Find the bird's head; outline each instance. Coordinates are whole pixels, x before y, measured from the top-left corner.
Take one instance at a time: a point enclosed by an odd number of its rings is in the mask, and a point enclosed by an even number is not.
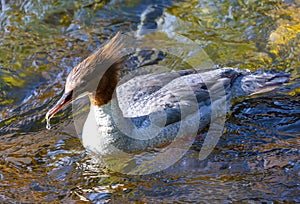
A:
[[[113,38],[97,51],[91,55],[75,67],[72,70],[67,77],[65,86],[64,93],[60,99],[56,103],[46,114],[46,119],[48,120],[56,114],[60,110],[67,106],[73,101],[85,95],[89,95],[91,103],[96,106],[100,106],[108,103],[111,99],[118,82],[118,74],[122,58],[121,51],[123,47],[123,40],[122,36],[119,32]]]

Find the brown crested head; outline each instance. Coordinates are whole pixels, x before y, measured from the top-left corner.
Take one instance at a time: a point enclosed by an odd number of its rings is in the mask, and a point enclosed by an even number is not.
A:
[[[97,51],[88,57],[75,67],[72,70],[69,74],[66,81],[64,94],[54,107],[49,110],[46,115],[46,119],[50,119],[57,112],[75,100],[80,96],[84,94],[88,94],[92,103],[97,106],[103,105],[109,102],[111,99],[118,82],[118,75],[122,57],[121,51],[124,45],[123,43],[124,41],[123,36],[118,32],[113,38]]]

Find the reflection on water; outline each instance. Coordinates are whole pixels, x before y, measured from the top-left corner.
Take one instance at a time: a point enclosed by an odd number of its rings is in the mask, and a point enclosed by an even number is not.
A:
[[[0,26],[1,37],[0,42],[0,141],[0,202],[35,202],[108,201],[120,203],[130,201],[158,202],[162,200],[167,202],[208,201],[289,201],[300,202],[299,193],[300,163],[299,148],[300,116],[299,90],[300,44],[299,33],[300,28],[299,5],[297,1],[178,1],[94,1],[90,0],[57,2],[53,1],[15,0],[17,1],[1,1]],[[292,74],[294,78],[287,86],[268,93],[242,99],[235,102],[228,116],[224,133],[212,154],[206,160],[198,161],[198,154],[205,135],[205,130],[200,134],[192,149],[173,167],[153,175],[137,176],[128,176],[110,172],[95,164],[85,152],[76,136],[69,108],[51,120],[54,126],[50,131],[46,130],[44,116],[48,109],[60,96],[67,73],[86,56],[93,51],[118,30],[127,31],[141,27],[141,16],[146,16],[142,23],[153,28],[158,28],[169,32],[174,31],[196,41],[206,52],[215,63],[221,66],[231,66],[255,70],[259,68],[283,70]],[[150,15],[144,15],[150,10]]]

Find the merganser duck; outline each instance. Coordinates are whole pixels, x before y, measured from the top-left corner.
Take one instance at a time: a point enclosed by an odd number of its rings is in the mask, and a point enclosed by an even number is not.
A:
[[[171,142],[179,135],[187,135],[192,134],[202,129],[211,122],[211,109],[213,101],[211,99],[212,94],[225,93],[218,98],[225,98],[226,103],[221,103],[214,107],[230,105],[232,98],[245,96],[272,89],[289,80],[289,73],[264,72],[260,71],[253,73],[249,71],[232,68],[224,68],[205,70],[183,70],[137,76],[118,86],[119,71],[122,65],[122,57],[119,53],[123,46],[121,35],[117,34],[104,46],[76,66],[69,74],[66,81],[64,94],[61,98],[46,114],[47,121],[60,110],[86,93],[88,94],[91,101],[90,112],[83,130],[82,142],[87,149],[98,154],[112,153],[116,149],[128,152],[137,152],[165,145]],[[91,131],[96,129],[97,133]]]

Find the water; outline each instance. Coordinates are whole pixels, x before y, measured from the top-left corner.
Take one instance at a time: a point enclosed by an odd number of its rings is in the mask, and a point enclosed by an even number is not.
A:
[[[299,2],[295,1],[102,1],[78,1],[74,2],[32,1],[11,1],[3,6],[0,15],[1,48],[0,75],[0,201],[5,203],[22,202],[57,202],[68,203],[77,201],[106,202],[120,203],[141,201],[148,202],[222,202],[259,201],[300,202],[299,174],[300,170],[299,141],[300,110],[299,89],[300,45],[299,32]],[[139,28],[141,14],[148,6],[155,4],[152,18],[158,18],[157,24],[151,22],[151,15],[144,26],[156,27],[167,32],[173,31],[199,43],[213,62],[221,67],[230,66],[254,70],[261,68],[281,70],[292,74],[293,80],[285,86],[270,92],[245,98],[235,101],[227,117],[224,133],[213,152],[208,158],[202,161],[197,160],[206,130],[202,131],[194,145],[181,160],[172,167],[156,174],[140,176],[128,176],[109,171],[93,162],[91,157],[86,154],[75,131],[70,108],[58,113],[51,121],[52,127],[50,131],[46,129],[45,114],[58,99],[62,93],[66,76],[72,68],[92,52],[114,33],[120,30],[124,32]]]
[[[46,119],[46,129],[50,130],[51,128],[50,119]]]

